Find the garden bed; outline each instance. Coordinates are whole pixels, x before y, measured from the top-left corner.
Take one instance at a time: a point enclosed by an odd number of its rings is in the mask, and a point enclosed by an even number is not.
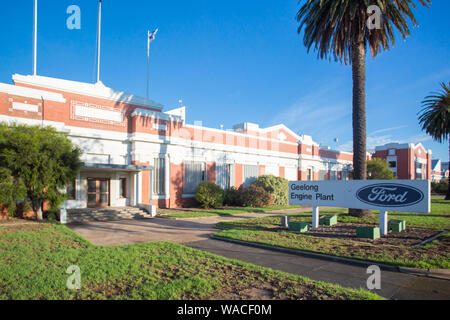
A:
[[[346,223],[339,223],[338,225],[332,226],[320,226],[316,229],[311,229],[308,231],[301,234],[304,235],[316,237],[335,238],[345,240],[371,243],[375,243],[378,245],[387,245],[410,246],[418,244],[441,233],[441,231],[432,229],[408,228],[403,232],[389,232],[388,235],[383,236],[379,239],[374,240],[368,239],[358,238],[356,234],[356,227],[374,227],[374,225]],[[273,226],[267,226],[264,230],[274,232],[287,232],[289,229],[275,225]]]
[[[450,201],[446,201],[441,198],[433,198],[432,203],[432,212],[428,214],[400,213],[393,213],[389,215],[392,220],[406,220],[406,232],[391,232],[380,239],[375,240],[356,238],[356,226],[363,226],[378,227],[378,216],[359,218],[350,216],[337,210],[320,210],[323,215],[338,215],[338,224],[332,227],[324,226],[304,233],[294,232],[281,227],[281,221],[280,216],[276,216],[225,222],[221,222],[216,226],[223,230],[215,234],[217,236],[237,240],[279,247],[324,254],[398,266],[425,269],[450,269],[450,232],[422,246],[416,246],[425,240],[440,234],[442,230],[446,231],[450,230]],[[290,214],[290,221],[295,222],[306,222],[311,223],[311,213]]]
[[[290,231],[267,231],[266,227],[256,230],[246,230],[241,227],[237,229],[230,228],[214,234],[219,237],[279,247],[324,254],[398,266],[426,269],[450,269],[450,238],[447,234],[421,247],[415,247],[410,244],[400,244],[409,241],[394,236],[376,240],[362,239],[354,237],[333,237],[315,236],[302,233],[302,234]]]

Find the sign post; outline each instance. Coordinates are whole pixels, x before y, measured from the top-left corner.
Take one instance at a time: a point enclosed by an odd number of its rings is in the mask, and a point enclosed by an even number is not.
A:
[[[313,212],[312,227],[313,228],[315,229],[319,227],[320,212],[320,208],[318,206],[314,206],[313,208]]]
[[[313,207],[312,228],[318,228],[319,222],[320,206],[324,206],[342,208],[350,208],[376,210],[380,211],[380,230],[383,235],[388,235],[388,211],[398,212],[429,213],[431,209],[430,189],[431,189],[430,181],[424,180],[417,181],[403,180],[389,180],[385,181],[377,180],[356,180],[352,181],[300,181],[290,182],[289,187],[289,194],[290,204],[295,205],[305,205]]]
[[[379,215],[379,221],[380,231],[382,235],[387,235],[388,233],[388,212],[386,211],[380,210]]]

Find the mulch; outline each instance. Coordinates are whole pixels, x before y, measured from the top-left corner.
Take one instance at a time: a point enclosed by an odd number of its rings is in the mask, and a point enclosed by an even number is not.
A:
[[[358,238],[356,234],[356,230],[357,226],[374,227],[373,225],[348,223],[340,223],[334,226],[318,226],[320,227],[301,234],[304,235],[318,237],[331,238],[356,241],[382,245],[400,245],[411,246],[416,245],[442,232],[438,230],[417,228],[406,228],[406,230],[402,232],[394,232],[390,231],[387,236],[383,236],[379,239],[375,240]],[[279,232],[285,232],[289,229],[278,226],[268,227],[266,231]]]

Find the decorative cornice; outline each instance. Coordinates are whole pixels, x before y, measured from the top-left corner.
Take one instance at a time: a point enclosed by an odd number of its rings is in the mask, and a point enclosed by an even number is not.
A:
[[[27,75],[27,76],[16,74],[12,77],[14,82],[27,85],[37,86],[50,89],[78,94],[118,102],[126,103],[134,105],[162,110],[163,109],[163,105],[157,103],[135,95],[115,90],[105,86],[102,82],[94,84],[80,82],[60,79],[41,76],[35,76]]]
[[[11,95],[40,100],[43,99],[49,101],[53,101],[62,103],[66,102],[62,94],[51,92],[35,89],[24,87],[17,86],[1,83],[0,84],[0,92],[6,93]]]

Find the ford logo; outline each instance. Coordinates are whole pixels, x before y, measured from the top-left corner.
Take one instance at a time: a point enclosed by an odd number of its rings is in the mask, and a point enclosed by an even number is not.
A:
[[[357,191],[357,198],[364,203],[385,207],[398,207],[411,206],[421,202],[424,198],[424,194],[419,190],[413,187],[397,184],[379,184],[375,185],[367,186]]]

